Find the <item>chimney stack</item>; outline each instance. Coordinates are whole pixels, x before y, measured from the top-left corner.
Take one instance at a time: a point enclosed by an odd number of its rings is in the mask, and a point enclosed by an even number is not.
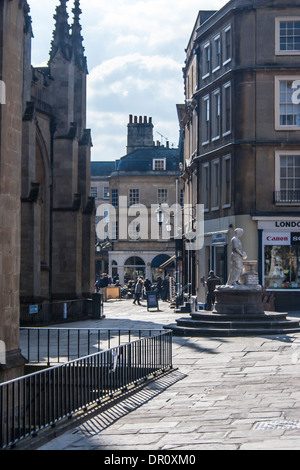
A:
[[[152,119],[150,116],[149,121],[147,116],[138,116],[129,115],[129,119],[127,139],[127,154],[131,153],[138,149],[146,149],[153,148],[153,128]]]

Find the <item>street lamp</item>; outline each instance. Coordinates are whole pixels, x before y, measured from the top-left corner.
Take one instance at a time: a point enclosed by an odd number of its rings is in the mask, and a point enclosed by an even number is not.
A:
[[[161,208],[161,206],[159,203],[159,207],[156,209],[157,221],[159,224],[161,226],[163,222],[164,216],[163,212]]]
[[[172,228],[171,224],[169,220],[167,220],[166,223],[165,222],[167,232],[170,233],[172,229]]]

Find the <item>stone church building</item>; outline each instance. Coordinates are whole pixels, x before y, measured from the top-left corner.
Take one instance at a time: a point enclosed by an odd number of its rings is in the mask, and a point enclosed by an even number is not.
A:
[[[94,199],[90,197],[90,170],[91,132],[86,127],[86,79],[88,73],[81,32],[79,0],[74,1],[72,24],[68,23],[67,0],[60,0],[54,16],[55,23],[48,66],[35,68],[31,64],[31,40],[33,36],[29,5],[26,0],[0,0],[0,83],[5,93],[0,106],[1,133],[0,140],[0,301],[0,340],[6,351],[6,362],[0,366],[0,377],[18,375],[17,368],[23,364],[19,348],[19,329],[20,307],[58,300],[81,299],[91,295],[94,279]],[[15,372],[3,374],[4,370]]]

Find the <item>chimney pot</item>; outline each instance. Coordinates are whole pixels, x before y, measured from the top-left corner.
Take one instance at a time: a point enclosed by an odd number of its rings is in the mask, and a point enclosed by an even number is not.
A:
[[[137,123],[137,116],[134,116],[134,123]]]
[[[141,125],[142,121],[142,116],[140,116],[139,118],[139,122]]]
[[[132,124],[133,116],[131,115],[129,115],[129,123]]]

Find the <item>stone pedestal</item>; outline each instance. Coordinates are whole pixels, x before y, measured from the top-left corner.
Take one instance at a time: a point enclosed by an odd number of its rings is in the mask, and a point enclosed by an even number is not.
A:
[[[213,313],[224,314],[242,314],[240,315],[249,314],[264,314],[262,299],[262,288],[258,283],[258,273],[255,271],[256,261],[251,261],[247,260],[243,262],[243,273],[238,284],[221,286],[218,286],[215,291],[216,299],[214,306]]]
[[[236,286],[218,286],[215,291],[216,298],[214,306],[213,313],[229,315],[227,314],[238,314],[243,315],[256,314],[264,314],[262,299],[262,286],[250,286],[238,285]]]

